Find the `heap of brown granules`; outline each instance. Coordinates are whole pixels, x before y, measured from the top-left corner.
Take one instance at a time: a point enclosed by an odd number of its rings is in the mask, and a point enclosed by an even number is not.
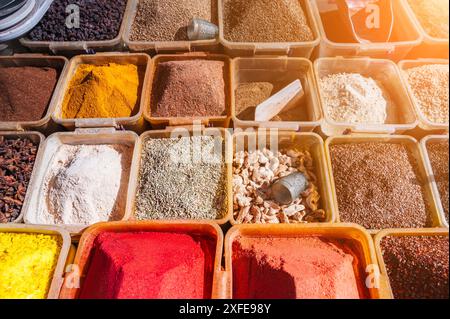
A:
[[[26,138],[10,139],[0,136],[0,223],[6,223],[15,221],[20,215],[24,200],[35,162],[38,148],[32,141]]]
[[[373,230],[391,228],[421,228],[431,226],[431,222],[427,213],[427,205],[422,185],[424,184],[416,172],[417,163],[405,145],[379,142],[359,143],[332,145],[330,149],[339,213],[341,221],[356,223]]]
[[[225,0],[223,5],[224,19],[224,33],[225,39],[234,42],[304,42],[313,40],[313,34],[299,0]]]
[[[443,206],[446,220],[449,221],[449,145],[448,141],[446,142],[428,143],[427,148],[431,164],[433,171],[434,178],[436,182],[438,189],[442,205]]]
[[[217,7],[216,1],[206,0],[140,0],[139,3],[136,16],[132,26],[131,37],[131,41],[183,41],[188,40],[187,29],[189,23],[191,19],[196,18],[205,20],[216,23]]]
[[[155,72],[155,77],[152,89],[151,108],[152,117],[192,117],[221,116],[226,114],[226,86],[224,76],[225,63],[221,61],[207,60],[186,60],[184,61],[171,61],[159,63]]]
[[[440,236],[423,236],[419,237],[407,236],[394,236],[384,238],[381,243],[382,252],[388,275],[395,299],[449,299],[449,242],[448,237]]]

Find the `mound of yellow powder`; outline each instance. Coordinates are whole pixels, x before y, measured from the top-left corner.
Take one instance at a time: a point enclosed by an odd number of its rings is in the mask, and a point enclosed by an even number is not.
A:
[[[40,234],[10,233],[0,233],[0,299],[43,299],[47,297],[48,292],[59,255],[62,244],[61,239],[57,236]]]
[[[129,64],[121,65],[119,64],[112,63],[99,66],[83,64],[78,67],[75,74],[72,78],[65,96],[62,109],[62,119],[103,118],[115,118],[130,117],[136,104],[138,97],[139,78],[137,65]]]

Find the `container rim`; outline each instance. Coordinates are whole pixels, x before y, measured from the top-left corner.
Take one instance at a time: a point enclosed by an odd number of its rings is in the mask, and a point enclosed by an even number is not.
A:
[[[7,233],[5,232],[24,233],[47,233],[59,236],[62,240],[62,244],[61,248],[59,252],[58,260],[56,265],[52,276],[52,280],[49,288],[47,292],[47,299],[58,299],[59,294],[61,289],[64,276],[66,260],[68,259],[70,248],[71,250],[71,238],[69,233],[65,230],[58,227],[52,226],[33,225],[17,224],[7,224],[3,225],[0,225],[0,232]]]

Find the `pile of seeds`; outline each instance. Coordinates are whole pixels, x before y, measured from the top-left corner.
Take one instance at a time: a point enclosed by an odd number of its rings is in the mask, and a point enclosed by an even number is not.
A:
[[[234,42],[301,42],[312,41],[314,37],[311,29],[308,24],[304,11],[299,0],[225,0],[223,9],[224,15],[224,29],[225,39]]]
[[[15,221],[19,217],[36,158],[38,147],[30,140],[26,138],[13,139],[9,139],[2,136],[0,139],[0,223],[6,223]]]
[[[339,213],[341,221],[356,223],[373,230],[391,228],[422,228],[431,227],[431,222],[427,213],[427,206],[423,186],[426,182],[421,180],[416,172],[417,165],[416,161],[405,145],[390,143],[375,142],[371,143],[361,143],[332,145],[330,149]]]
[[[408,0],[409,4],[413,10],[421,25],[428,34],[432,37],[445,39],[449,38],[449,0]]]
[[[348,73],[332,74],[320,79],[320,87],[322,96],[324,100],[324,108],[331,120],[342,123],[384,124],[387,118],[387,109],[388,103],[385,98],[386,94],[378,83],[374,79],[365,77],[360,74]]]
[[[434,123],[449,123],[449,68],[448,64],[431,64],[409,69],[405,72],[409,85],[421,111],[428,120]]]
[[[395,299],[449,299],[449,242],[448,237],[401,237],[386,237],[381,243],[384,261],[387,269],[388,275]]]
[[[193,117],[216,116],[224,115],[226,102],[225,91],[224,68],[224,62],[220,61],[198,60],[188,60],[184,61],[175,61],[163,62],[158,64],[152,90],[151,109],[153,117]]]
[[[433,143],[428,143],[427,148],[433,171],[433,175],[435,179],[438,189],[441,201],[444,211],[447,222],[449,221],[449,145],[448,140],[447,142]]]
[[[181,41],[188,40],[187,33],[187,27],[191,19],[196,18],[206,20],[214,23],[216,15],[216,1],[206,0],[140,0],[136,16],[132,27],[131,36],[131,41]]]
[[[52,4],[44,17],[34,29],[29,33],[28,37],[34,41],[98,41],[114,39],[118,35],[128,0],[117,0],[113,1],[107,0],[55,0]],[[68,27],[66,19],[70,16],[65,9],[70,5],[77,5],[79,8],[79,27]]]
[[[207,220],[224,218],[227,209],[226,172],[226,164],[224,163],[222,151],[223,139],[204,136],[187,138],[148,139],[143,146],[135,215],[138,220],[159,219],[209,219]],[[220,143],[220,153],[215,151]]]
[[[265,224],[323,222],[326,217],[325,211],[319,208],[320,196],[318,191],[313,158],[308,151],[287,150],[276,154],[268,149],[251,152],[239,152],[235,154],[233,165],[233,194],[234,216],[238,223],[250,223]],[[270,192],[271,186],[279,179],[296,172],[303,172],[309,183],[307,189],[299,198],[289,205],[280,205],[272,199]]]
[[[22,67],[9,67],[7,68],[2,68],[0,72],[0,121],[38,121],[45,116],[46,111],[52,96],[57,80],[58,75],[56,70],[52,68]]]

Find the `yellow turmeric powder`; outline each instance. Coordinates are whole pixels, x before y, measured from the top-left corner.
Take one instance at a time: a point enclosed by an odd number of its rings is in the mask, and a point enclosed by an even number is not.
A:
[[[0,299],[43,299],[47,297],[56,265],[58,260],[62,244],[61,238],[51,235],[27,233],[4,233],[0,232]]]
[[[75,74],[72,78],[65,96],[62,109],[62,119],[88,118],[113,118],[130,117],[135,107],[138,97],[139,78],[137,66],[130,64],[121,65],[119,64],[112,63],[99,66],[83,64],[78,67]]]

